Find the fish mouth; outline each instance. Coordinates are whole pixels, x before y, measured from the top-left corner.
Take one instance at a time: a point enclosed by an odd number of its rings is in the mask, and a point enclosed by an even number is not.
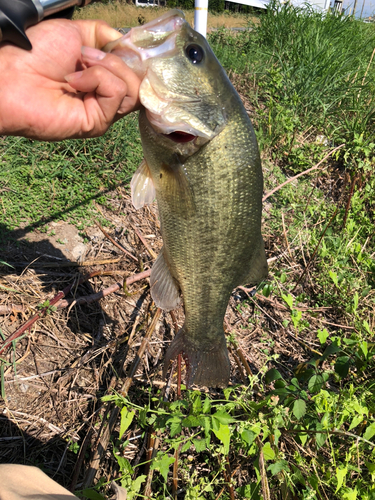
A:
[[[175,131],[168,134],[161,134],[165,137],[171,140],[176,143],[186,143],[191,142],[195,140],[197,136],[192,134],[187,133],[182,131]]]
[[[194,138],[199,137],[204,141],[211,140],[217,133],[212,130],[195,116],[173,104],[173,102],[164,101],[160,99],[151,99],[149,103],[143,102],[141,97],[141,101],[146,110],[146,115],[149,122],[155,132],[180,143],[192,141]],[[151,110],[151,106],[156,103],[160,108],[156,106]]]

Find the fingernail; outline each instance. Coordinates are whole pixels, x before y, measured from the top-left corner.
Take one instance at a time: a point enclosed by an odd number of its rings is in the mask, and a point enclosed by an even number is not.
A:
[[[77,80],[81,78],[83,73],[83,71],[79,71],[79,72],[72,73],[67,75],[64,77],[67,82],[72,82]]]
[[[102,60],[107,54],[97,49],[85,46],[82,46],[81,51],[85,59],[88,59],[96,61]]]

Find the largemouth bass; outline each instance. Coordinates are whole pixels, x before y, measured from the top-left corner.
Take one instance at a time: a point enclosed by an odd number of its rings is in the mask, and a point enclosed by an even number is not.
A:
[[[164,368],[165,375],[170,361],[181,353],[186,363],[188,385],[197,384],[212,387],[224,387],[229,383],[230,365],[223,326],[224,317],[231,293],[236,286],[261,282],[267,275],[267,264],[261,232],[261,220],[263,181],[260,158],[254,130],[238,95],[205,38],[191,28],[180,11],[174,10],[143,26],[134,28],[125,36],[107,46],[106,50],[117,54],[141,77],[140,98],[143,107],[139,116],[139,124],[145,159],[133,177],[131,185],[133,202],[136,208],[157,199],[164,247],[153,266],[150,279],[152,297],[157,306],[165,310],[172,310],[177,306],[181,291],[185,310],[185,323],[174,339],[166,354]]]

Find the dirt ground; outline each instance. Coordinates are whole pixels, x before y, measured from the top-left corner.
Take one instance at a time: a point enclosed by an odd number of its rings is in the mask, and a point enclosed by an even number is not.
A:
[[[65,300],[57,303],[57,310],[50,310],[28,328],[17,342],[0,354],[6,363],[2,378],[2,398],[0,404],[0,463],[36,464],[61,484],[74,490],[93,484],[89,472],[102,428],[100,424],[109,408],[108,403],[101,403],[101,397],[115,389],[121,389],[156,310],[150,298],[148,278],[123,288],[123,280],[150,269],[162,245],[156,206],[135,211],[127,192],[121,188],[112,194],[112,211],[100,209],[112,228],[88,227],[84,235],[65,223],[52,223],[46,233],[17,233],[18,239],[7,243],[2,259],[14,267],[0,267],[0,329],[6,339],[39,311],[41,305],[71,284],[71,289]],[[278,369],[289,373],[310,355],[315,345],[309,333],[298,339],[282,323],[289,310],[275,299],[258,294],[249,299],[246,291],[238,289],[232,293],[225,320],[226,331],[236,335],[239,347],[231,352],[231,384],[246,382],[245,358],[252,373],[256,373],[266,365],[271,368],[270,356],[278,354]],[[155,392],[163,388],[162,367],[164,353],[174,334],[174,325],[170,313],[162,313],[135,373],[129,394],[132,399],[140,403],[148,398],[148,389]],[[270,268],[283,261],[284,268],[289,265],[281,237],[266,233],[265,239]],[[146,443],[138,429],[132,429],[127,436],[130,441],[124,455],[134,464],[144,460]],[[96,477],[115,478],[117,474],[116,463],[109,448],[101,458]],[[311,317],[311,332],[329,320],[329,311],[316,309]],[[175,313],[178,326],[183,325],[183,311],[181,306]],[[116,291],[98,299],[98,292],[117,287]],[[300,271],[295,261],[290,267],[293,273]]]

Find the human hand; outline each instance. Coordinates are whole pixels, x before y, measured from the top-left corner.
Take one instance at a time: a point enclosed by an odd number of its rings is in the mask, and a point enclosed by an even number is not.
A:
[[[95,49],[101,48],[107,43],[120,37],[119,33],[102,21],[71,21],[63,19],[53,19],[41,23],[28,29],[27,34],[33,46],[32,51],[27,51],[9,44],[0,44],[0,134],[9,135],[19,135],[33,139],[54,141],[69,138],[95,137],[103,134],[113,122],[140,106],[138,96],[140,80],[118,56],[103,53]]]

